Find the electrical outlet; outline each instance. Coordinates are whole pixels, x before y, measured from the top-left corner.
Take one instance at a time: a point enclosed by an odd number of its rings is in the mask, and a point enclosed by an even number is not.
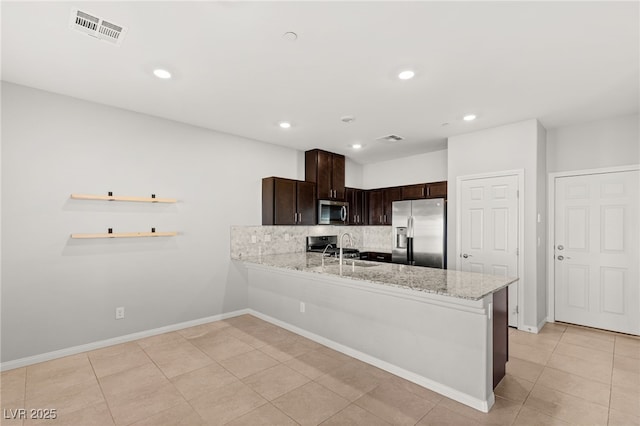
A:
[[[306,309],[306,306],[304,302],[300,302],[300,311],[301,313],[305,313]]]
[[[266,242],[270,242],[271,240],[271,234],[265,234],[264,237],[264,241]]]
[[[252,235],[251,238],[251,243],[255,244],[257,241],[257,237],[256,235]]]
[[[125,315],[125,308],[123,307],[117,307],[115,313],[115,318],[116,320],[120,319],[124,319]]]
[[[284,234],[284,239],[285,241],[289,241],[290,239],[290,235],[287,233]]]

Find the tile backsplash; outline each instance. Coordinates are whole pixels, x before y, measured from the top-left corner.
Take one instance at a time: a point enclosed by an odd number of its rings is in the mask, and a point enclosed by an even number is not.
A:
[[[317,225],[315,226],[232,226],[230,230],[231,254],[231,259],[240,259],[253,256],[297,252],[304,252],[306,248],[306,236],[334,235],[339,236],[346,231],[353,235],[353,245],[360,250],[391,252],[392,242],[392,228],[388,226],[345,226]]]

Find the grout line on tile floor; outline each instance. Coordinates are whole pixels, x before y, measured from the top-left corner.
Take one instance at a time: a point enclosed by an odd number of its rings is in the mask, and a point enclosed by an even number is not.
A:
[[[436,403],[435,403],[433,407],[428,410],[427,413],[426,413],[419,419],[418,420],[415,424],[417,425],[419,423],[432,412],[435,408],[439,406],[440,402]]]
[[[267,403],[293,421],[294,423],[299,425],[301,423],[299,423],[293,418],[288,414],[282,410],[281,410],[276,406],[271,402],[273,401],[267,401]],[[262,407],[259,407],[254,410],[256,410]]]
[[[115,419],[111,410],[111,408],[108,400],[107,399],[105,394],[101,383],[98,377],[92,362],[91,357],[90,357],[87,352],[87,358],[91,366],[94,375],[99,387],[106,406],[110,416],[114,425],[116,425]]]

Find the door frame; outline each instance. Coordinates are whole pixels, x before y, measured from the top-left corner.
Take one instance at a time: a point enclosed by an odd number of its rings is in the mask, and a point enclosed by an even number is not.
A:
[[[457,176],[456,182],[456,269],[460,270],[461,266],[461,236],[460,232],[461,226],[461,186],[463,181],[474,180],[488,178],[514,176],[518,176],[518,279],[517,283],[518,289],[518,305],[517,328],[523,329],[523,321],[525,308],[524,303],[524,261],[525,257],[524,236],[524,214],[525,184],[524,180],[525,174],[524,168],[511,170]]]
[[[640,164],[631,165],[579,170],[549,173],[548,178],[548,197],[547,204],[548,208],[547,215],[548,219],[547,250],[547,281],[548,285],[547,292],[547,322],[555,322],[555,212],[555,183],[557,178],[613,173],[640,170]]]

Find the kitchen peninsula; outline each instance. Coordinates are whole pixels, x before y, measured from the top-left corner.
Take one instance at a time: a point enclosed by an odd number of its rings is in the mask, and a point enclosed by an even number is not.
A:
[[[247,270],[249,307],[256,315],[337,350],[381,368],[486,413],[494,403],[493,389],[504,374],[507,352],[507,286],[518,279],[457,271],[353,260],[345,260],[341,269],[337,259],[324,259],[320,254],[303,252],[264,254],[250,256],[234,255],[232,250],[232,257]]]

